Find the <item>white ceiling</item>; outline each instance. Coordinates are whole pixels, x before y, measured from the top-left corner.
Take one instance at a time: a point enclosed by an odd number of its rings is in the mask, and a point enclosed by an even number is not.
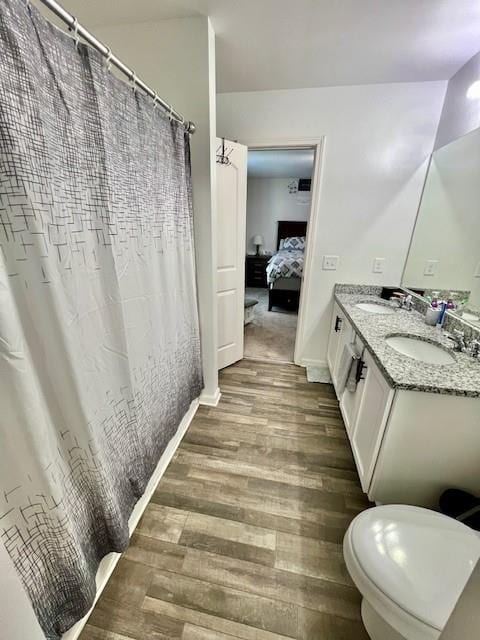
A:
[[[314,155],[313,149],[277,149],[275,150],[253,150],[248,152],[248,178],[310,178],[312,174]]]
[[[263,90],[388,82],[447,80],[480,48],[480,0],[101,0],[61,0],[66,8],[88,27],[102,26],[198,15],[210,15],[217,38],[217,84],[219,92]]]

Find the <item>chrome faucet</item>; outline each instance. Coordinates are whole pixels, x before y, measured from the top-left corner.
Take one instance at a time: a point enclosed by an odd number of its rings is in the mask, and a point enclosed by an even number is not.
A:
[[[470,356],[478,359],[480,356],[480,341],[476,339],[474,339],[468,343],[466,350],[466,353]]]
[[[465,353],[469,356],[476,359],[480,359],[480,340],[474,339],[467,343],[465,339],[465,335],[463,331],[456,329],[454,329],[452,333],[446,332],[443,335],[454,342],[453,350]]]
[[[402,307],[403,305],[403,308],[409,311],[411,311],[413,308],[413,300],[412,295],[408,294],[403,300]]]
[[[396,303],[397,308],[402,308],[406,310],[411,311],[413,307],[413,299],[410,294],[406,295],[398,292],[393,295],[390,299],[391,303]]]
[[[453,349],[454,351],[465,352],[467,347],[465,340],[465,335],[463,331],[454,328],[453,333],[445,332],[444,336],[453,341],[454,344]]]

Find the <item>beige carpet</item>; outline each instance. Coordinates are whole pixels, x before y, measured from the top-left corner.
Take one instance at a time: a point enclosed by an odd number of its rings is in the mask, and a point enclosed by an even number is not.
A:
[[[274,311],[268,312],[268,289],[247,288],[245,295],[256,299],[260,302],[255,306],[255,314],[253,322],[245,326],[245,334],[244,357],[285,362],[293,362],[297,319],[297,312],[279,310],[276,306]]]

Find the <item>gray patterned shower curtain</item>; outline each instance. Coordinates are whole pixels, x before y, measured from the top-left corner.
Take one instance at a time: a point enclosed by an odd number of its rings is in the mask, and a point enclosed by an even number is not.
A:
[[[47,638],[56,639],[89,610],[95,596],[95,575],[100,559],[110,551],[123,551],[128,543],[128,519],[167,444],[202,386],[194,265],[188,135],[146,97],[135,92],[109,72],[100,54],[53,27],[23,0],[1,0],[0,13],[0,536],[19,574]]]

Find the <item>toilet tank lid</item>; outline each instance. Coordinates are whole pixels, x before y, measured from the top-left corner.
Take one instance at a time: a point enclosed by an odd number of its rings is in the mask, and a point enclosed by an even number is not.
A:
[[[388,598],[417,619],[439,630],[443,629],[480,555],[480,538],[477,533],[457,521],[446,516],[424,508],[402,505],[391,505],[372,508],[361,513],[351,525],[351,537],[352,549],[358,562],[368,579]]]

